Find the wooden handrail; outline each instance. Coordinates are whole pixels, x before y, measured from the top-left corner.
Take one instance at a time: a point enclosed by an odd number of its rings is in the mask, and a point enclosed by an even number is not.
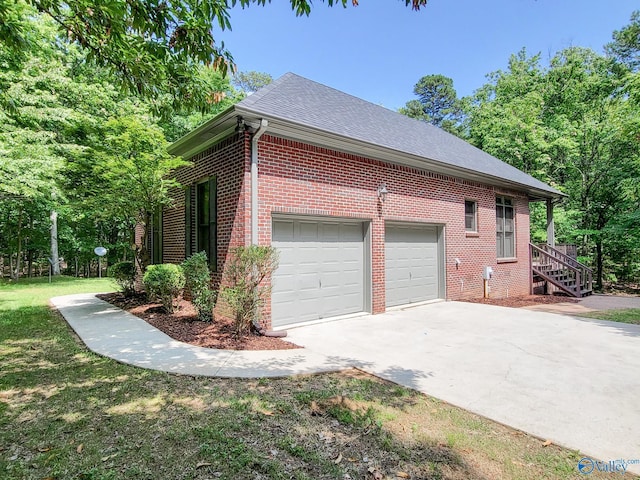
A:
[[[583,264],[579,262],[575,259],[556,249],[547,244],[542,244],[538,246],[531,244],[532,245],[540,250],[552,255],[555,257],[559,257],[571,264],[575,264],[575,267],[578,268],[583,269],[589,272],[593,273],[593,270]]]
[[[569,293],[578,297],[582,296],[583,292],[591,292],[593,273],[591,269],[572,258],[548,245],[542,246],[538,246],[530,243],[530,253],[531,271]],[[538,266],[546,265],[567,270],[566,275],[575,281],[575,285],[571,286],[555,278],[533,264],[534,258],[541,259],[544,263]]]

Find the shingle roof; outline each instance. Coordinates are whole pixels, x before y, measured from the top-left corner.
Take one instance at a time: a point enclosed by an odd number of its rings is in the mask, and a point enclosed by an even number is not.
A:
[[[502,179],[556,195],[562,194],[548,185],[488,154],[461,139],[425,122],[419,121],[292,73],[287,73],[267,86],[247,97],[236,105],[237,110],[287,121],[315,129],[431,160],[442,164]]]

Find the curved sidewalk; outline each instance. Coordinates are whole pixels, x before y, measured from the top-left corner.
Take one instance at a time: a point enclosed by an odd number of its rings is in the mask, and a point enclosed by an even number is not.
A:
[[[120,362],[149,369],[188,375],[249,378],[266,377],[277,377],[342,370],[354,366],[346,358],[330,357],[304,349],[261,351],[220,350],[194,346],[176,341],[143,320],[95,297],[95,294],[79,294],[51,298],[51,302],[60,312],[72,328],[91,351],[112,358]]]

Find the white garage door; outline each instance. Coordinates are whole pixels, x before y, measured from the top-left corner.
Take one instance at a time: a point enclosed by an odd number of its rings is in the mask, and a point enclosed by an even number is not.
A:
[[[364,226],[362,222],[321,220],[285,219],[273,219],[272,244],[279,252],[279,266],[272,279],[272,325],[279,326],[321,319],[351,313],[364,311]]]
[[[407,304],[439,298],[438,243],[438,228],[433,226],[388,224],[385,227],[385,261],[386,303],[387,307]]]

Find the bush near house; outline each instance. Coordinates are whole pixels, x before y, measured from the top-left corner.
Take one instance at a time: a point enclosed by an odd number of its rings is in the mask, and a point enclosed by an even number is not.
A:
[[[220,293],[232,313],[237,335],[243,335],[250,331],[252,324],[259,324],[261,309],[270,290],[270,286],[264,284],[264,280],[274,272],[278,264],[278,254],[275,248],[268,246],[259,246],[253,245],[248,247],[237,247],[231,250],[232,258],[227,264],[225,272],[225,281],[228,286],[223,288]]]
[[[181,266],[173,264],[157,264],[148,266],[143,278],[143,283],[148,295],[159,300],[168,313],[173,313],[175,309],[175,304],[185,285],[185,276]]]
[[[135,281],[136,271],[134,262],[123,261],[125,262],[119,262],[109,267],[108,274],[117,285],[120,291],[127,297],[129,297],[135,294]]]
[[[211,274],[209,267],[206,253],[204,251],[195,254],[188,258],[181,264],[185,277],[185,292],[191,296],[191,301],[197,312],[198,318],[202,321],[208,322],[212,320],[213,316],[213,309],[215,305],[217,297],[217,292],[213,291],[211,287]]]

